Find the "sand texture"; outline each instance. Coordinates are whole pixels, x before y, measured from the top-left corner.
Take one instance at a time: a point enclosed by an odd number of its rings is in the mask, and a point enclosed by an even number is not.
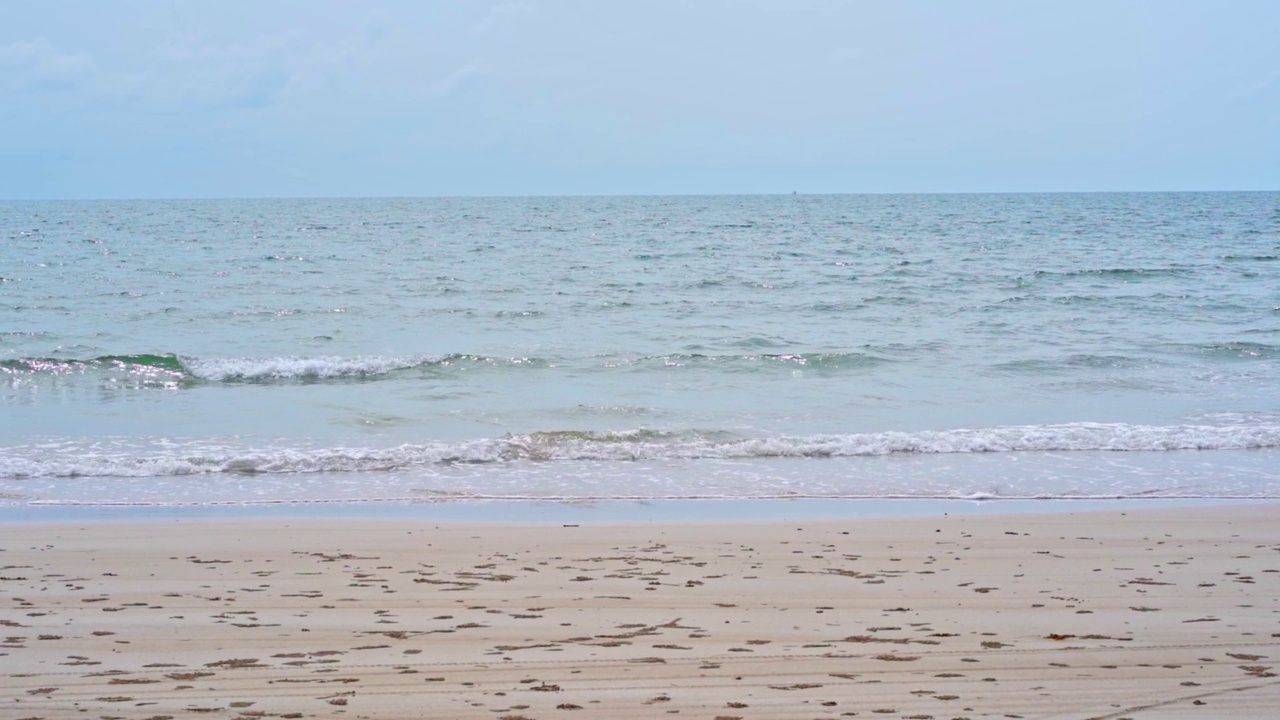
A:
[[[1280,507],[1262,504],[1203,508],[841,521],[659,525],[515,526],[394,521],[279,521],[9,524],[0,529],[0,718],[479,718],[506,720],[687,717],[726,720],[836,718],[1276,718],[1280,712]]]

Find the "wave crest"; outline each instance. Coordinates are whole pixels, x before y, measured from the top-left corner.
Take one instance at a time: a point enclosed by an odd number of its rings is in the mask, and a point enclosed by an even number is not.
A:
[[[784,366],[805,367],[827,370],[847,370],[873,367],[889,361],[875,354],[859,352],[810,352],[806,353],[770,353],[721,355],[696,353],[679,353],[607,360],[606,367],[627,366],[642,369],[655,367],[670,368],[709,366],[740,367],[744,369]]]
[[[1127,452],[1264,449],[1280,448],[1280,425],[1228,426],[1187,425],[1158,426],[1094,423],[943,430],[745,438],[726,431],[666,431],[643,429],[616,432],[552,431],[474,440],[409,444],[387,448],[340,448],[288,447],[243,448],[200,443],[166,442],[160,447],[133,448],[126,443],[86,446],[70,443],[8,448],[0,458],[0,478],[63,477],[146,477],[205,474],[270,474],[336,472],[386,472],[440,464],[569,461],[605,461],[865,457],[892,455],[1094,451]]]
[[[145,373],[162,373],[172,375],[183,375],[187,370],[175,354],[137,354],[135,355],[106,355],[84,360],[34,357],[4,360],[0,360],[0,372],[13,373],[37,373],[64,374],[87,371],[92,369],[117,370],[128,370]]]
[[[329,380],[366,380],[382,378],[403,372],[444,372],[452,369],[509,366],[545,367],[550,363],[538,358],[504,358],[481,355],[456,353],[442,356],[288,356],[261,358],[223,358],[205,359],[167,354],[107,355],[85,360],[48,358],[20,358],[0,361],[0,373],[17,374],[66,375],[93,372],[121,373],[147,377],[159,375],[189,383],[209,382],[226,383],[315,382]]]

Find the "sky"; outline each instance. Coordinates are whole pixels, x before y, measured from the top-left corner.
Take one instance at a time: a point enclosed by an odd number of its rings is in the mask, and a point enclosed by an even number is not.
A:
[[[6,0],[0,6],[0,198],[327,197],[404,196],[1195,190],[1280,190],[1280,3],[1273,0],[1027,0],[775,1],[561,0],[378,2],[325,1]]]

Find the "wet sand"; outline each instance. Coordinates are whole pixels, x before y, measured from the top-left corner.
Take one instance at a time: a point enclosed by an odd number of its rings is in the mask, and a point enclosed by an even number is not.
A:
[[[718,720],[766,718],[1272,718],[1280,702],[1280,505],[1233,506],[820,521],[581,525],[514,525],[388,520],[285,520],[16,523],[0,525],[0,713],[5,718],[491,718],[498,719],[697,717]]]

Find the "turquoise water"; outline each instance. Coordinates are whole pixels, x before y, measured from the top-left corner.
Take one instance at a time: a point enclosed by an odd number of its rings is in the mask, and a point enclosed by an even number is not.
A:
[[[0,202],[0,495],[12,503],[185,503],[477,498],[1058,497],[1280,497],[1280,193],[1155,194],[1119,194]]]

